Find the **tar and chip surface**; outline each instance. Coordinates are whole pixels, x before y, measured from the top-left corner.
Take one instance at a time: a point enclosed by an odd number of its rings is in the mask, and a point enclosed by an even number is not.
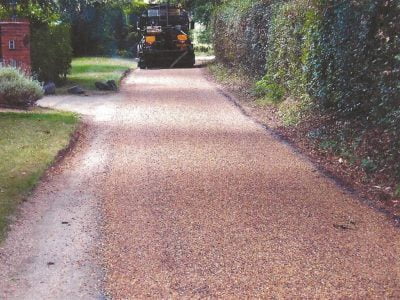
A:
[[[117,299],[126,298],[213,297],[217,298],[270,297],[284,298],[303,297],[400,297],[399,231],[393,228],[381,215],[362,205],[316,171],[310,163],[301,158],[246,117],[233,105],[217,92],[214,86],[203,77],[199,69],[186,70],[154,70],[138,72],[128,80],[124,88],[126,99],[114,124],[113,151],[118,158],[111,164],[105,185],[104,204],[107,239],[105,253],[107,272],[107,290]]]
[[[105,282],[103,286],[108,297],[115,299],[170,298],[356,298],[400,298],[400,232],[382,215],[360,203],[318,172],[312,165],[242,114],[238,109],[218,92],[214,85],[206,80],[201,69],[176,69],[172,70],[142,70],[133,73],[126,81],[121,94],[107,105],[98,101],[84,107],[77,103],[56,103],[53,107],[74,109],[92,114],[91,125],[85,147],[71,159],[73,164],[89,154],[93,167],[75,166],[86,170],[87,174],[85,184],[96,188],[91,193],[97,204],[91,207],[101,218],[102,236],[99,262],[105,269]],[[87,248],[99,245],[98,239],[87,242]],[[86,288],[96,289],[95,284]],[[65,171],[65,176],[73,176]]]

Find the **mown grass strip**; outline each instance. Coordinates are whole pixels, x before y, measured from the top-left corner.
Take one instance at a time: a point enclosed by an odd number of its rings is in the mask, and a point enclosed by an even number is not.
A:
[[[67,78],[67,82],[66,87],[76,85],[78,85],[88,90],[95,90],[95,82],[100,81],[105,82],[109,80],[114,80],[118,84],[125,71],[136,67],[136,63],[132,59],[97,57],[82,57],[73,59],[71,71]]]
[[[14,214],[17,207],[35,186],[45,171],[54,161],[58,152],[67,146],[74,131],[76,130],[79,118],[74,114],[62,112],[41,113],[33,112],[20,113],[10,112],[0,112],[0,241],[4,238],[7,226],[9,224],[10,216]]]

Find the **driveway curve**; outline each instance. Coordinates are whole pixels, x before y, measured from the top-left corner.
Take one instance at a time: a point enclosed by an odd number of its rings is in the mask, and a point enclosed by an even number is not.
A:
[[[84,274],[94,274],[98,281],[104,276],[104,295],[113,299],[174,298],[400,298],[400,233],[385,216],[368,207],[323,175],[308,161],[243,114],[206,79],[201,68],[165,70],[142,70],[134,72],[126,79],[120,94],[109,97],[92,99],[47,98],[40,105],[83,112],[90,129],[82,147],[70,160],[72,167],[62,172],[59,181],[74,177],[75,183],[70,185],[68,194],[77,192],[79,186],[84,190],[83,197],[77,196],[79,208],[88,196],[95,203],[88,209],[94,216],[91,220],[93,238],[82,244],[88,249],[98,249],[99,259],[89,255],[97,271],[86,268]],[[18,249],[25,243],[9,241],[16,230],[12,230],[5,247],[11,257],[0,261],[16,261],[20,271],[11,273],[35,293],[34,281],[23,277],[28,263],[33,271],[38,261],[15,258],[8,245]],[[89,283],[90,297],[99,297],[98,286]],[[9,296],[18,295],[9,281],[8,286]],[[48,185],[45,181],[36,193],[40,195]],[[46,244],[33,247],[39,252]],[[49,193],[40,199],[49,202]],[[14,266],[8,264],[7,275]],[[56,193],[56,199],[66,197]],[[85,232],[79,229],[71,235]],[[85,275],[79,283],[85,284]],[[43,217],[49,213],[43,209]],[[0,265],[0,273],[6,269]],[[0,291],[5,289],[2,281]],[[60,193],[65,193],[60,184]]]

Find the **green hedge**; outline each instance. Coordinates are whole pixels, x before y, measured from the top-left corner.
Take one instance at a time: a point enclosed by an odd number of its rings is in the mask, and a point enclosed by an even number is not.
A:
[[[400,0],[336,1],[327,0],[301,1],[247,1],[232,0],[221,5],[214,15],[214,39],[216,55],[223,62],[243,69],[251,75],[257,76],[261,72],[267,73],[259,83],[259,89],[272,94],[275,101],[282,100],[284,96],[293,96],[299,98],[311,96],[321,107],[334,110],[343,117],[359,117],[381,122],[386,120],[387,115],[393,115],[393,109],[398,109],[400,102],[400,89],[399,85],[400,67]]]
[[[58,82],[63,81],[71,68],[72,54],[70,35],[70,25],[59,24],[57,25],[48,25],[34,26],[32,29],[31,45],[32,65],[32,70],[35,76],[41,81],[51,81]]]
[[[219,60],[234,67],[239,67],[244,70],[253,77],[260,77],[264,74],[268,35],[268,27],[270,23],[271,13],[271,1],[238,0],[234,0],[223,3],[215,10],[212,22],[214,46],[215,53]]]
[[[400,75],[400,0],[368,0],[362,1],[306,0],[268,1],[264,0],[252,1],[231,0],[223,3],[215,12],[213,21],[216,53],[218,59],[233,68],[239,68],[258,81],[256,87],[261,96],[279,105],[281,115],[291,124],[297,124],[312,107],[319,114],[329,114],[341,127],[340,131],[323,133],[324,128],[318,128],[319,136],[335,135],[341,147],[351,144],[355,152],[362,148],[362,152],[368,161],[372,161],[375,169],[389,170],[400,179]]]
[[[315,14],[305,2],[290,2],[281,4],[272,5],[272,17],[268,32],[268,46],[266,52],[266,74],[263,79],[258,82],[257,87],[261,93],[265,93],[267,97],[274,102],[282,101],[285,96],[291,96],[297,99],[308,99],[307,84],[307,73],[306,66],[309,60],[311,45],[312,31],[316,28],[312,23],[316,18]]]
[[[334,5],[332,0],[324,5],[320,4],[316,9],[318,14],[322,15],[318,35],[314,41],[316,50],[310,61],[310,92],[324,107],[336,109],[343,116],[367,117],[371,121],[383,120],[387,114],[400,106],[399,91],[400,60],[398,56],[400,52],[400,0],[384,1],[370,0],[368,1],[341,1]]]

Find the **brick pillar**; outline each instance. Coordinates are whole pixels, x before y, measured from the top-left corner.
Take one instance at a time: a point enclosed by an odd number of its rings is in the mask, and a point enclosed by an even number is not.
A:
[[[18,20],[14,21],[0,21],[1,50],[0,53],[2,60],[5,65],[14,65],[24,70],[28,73],[32,72],[31,71],[31,64],[30,41],[30,22],[23,20]]]

